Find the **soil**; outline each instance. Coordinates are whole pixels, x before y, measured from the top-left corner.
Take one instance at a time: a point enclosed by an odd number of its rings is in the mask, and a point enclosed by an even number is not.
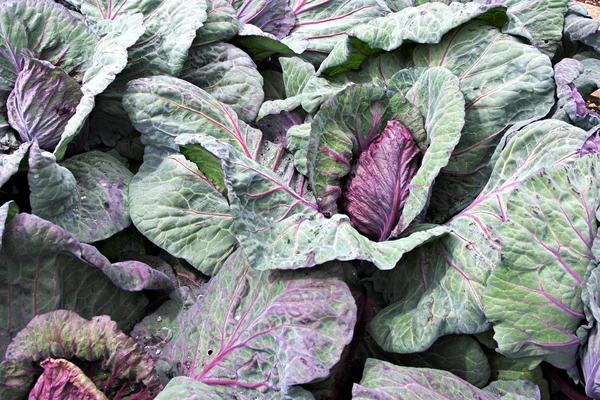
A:
[[[596,19],[600,21],[600,0],[581,0],[577,2],[586,8],[591,17]]]
[[[600,21],[600,0],[579,0],[578,3],[585,7],[589,13],[591,17],[599,21]],[[587,102],[587,107],[596,112],[600,112],[600,89],[590,95]]]
[[[600,0],[581,0],[578,2],[600,7]]]

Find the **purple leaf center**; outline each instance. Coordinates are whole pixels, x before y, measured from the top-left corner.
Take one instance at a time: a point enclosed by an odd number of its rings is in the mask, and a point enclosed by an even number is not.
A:
[[[341,200],[341,208],[350,218],[351,222],[356,229],[366,236],[374,240],[381,241],[387,240],[391,232],[398,222],[409,193],[409,183],[417,172],[421,162],[421,153],[411,136],[410,132],[398,121],[390,120],[382,133],[362,152],[356,165],[349,178]]]

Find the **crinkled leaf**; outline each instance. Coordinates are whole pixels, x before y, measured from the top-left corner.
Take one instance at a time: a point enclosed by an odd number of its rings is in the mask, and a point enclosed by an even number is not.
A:
[[[574,58],[581,62],[583,66],[583,72],[574,82],[578,90],[585,98],[600,88],[600,55],[594,52],[584,52],[574,56]]]
[[[231,397],[232,390],[223,390],[218,386],[208,385],[194,379],[186,377],[174,377],[155,400],[196,400],[200,399],[205,400],[220,400]],[[292,386],[286,394],[275,394],[276,398],[284,400],[314,400],[315,398],[311,393],[299,386]],[[235,398],[242,400],[264,400],[273,398],[273,392],[262,393],[255,391],[248,391],[249,394],[238,392],[235,393]]]
[[[205,0],[70,0],[79,6],[86,19],[94,23],[100,23],[132,13],[142,13],[145,32],[141,37],[135,39],[135,45],[130,49],[127,68],[118,79],[123,82],[143,76],[165,74],[176,76],[182,67],[197,30],[207,18],[206,10],[207,6]]]
[[[458,0],[457,3],[463,3],[466,9],[493,5],[507,8],[505,12],[485,15],[482,17],[490,21],[494,21],[495,26],[501,27],[504,33],[520,36],[526,39],[534,46],[550,57],[554,55],[559,41],[562,35],[564,16],[567,10],[567,0],[549,0],[539,1],[517,0]],[[407,8],[428,6],[428,3],[450,3],[445,0],[385,0],[386,4],[395,12],[402,11]],[[438,24],[429,30],[439,29]],[[462,6],[454,5],[455,10]]]
[[[399,220],[391,233],[391,237],[396,237],[421,213],[428,203],[433,184],[441,169],[447,165],[451,154],[461,137],[461,131],[464,125],[465,107],[465,101],[460,89],[458,78],[444,67],[434,67],[424,71],[409,89],[401,92],[405,97],[415,104],[425,119],[424,126],[426,133],[428,146],[424,154],[420,169],[410,182],[410,192]],[[397,87],[393,76],[388,86],[393,89]]]
[[[401,94],[370,85],[351,85],[324,103],[312,122],[308,150],[308,165],[310,182],[320,210],[326,214],[331,215],[337,213],[337,202],[342,192],[342,179],[350,173],[352,161],[360,155],[383,130],[389,120],[395,120],[403,124],[407,120],[412,120],[416,109]]]
[[[417,7],[409,7],[374,20],[357,26],[351,31],[351,35],[367,43],[370,47],[391,51],[395,50],[401,46],[403,42],[407,40],[418,43],[439,43],[443,36],[451,30],[475,18],[480,18],[492,22],[501,27],[506,20],[505,9],[501,4],[479,4],[472,2],[464,4],[453,2],[448,5],[440,2],[424,3]]]
[[[376,315],[370,327],[372,336],[383,349],[403,353],[411,353],[425,350],[441,335],[456,333],[474,333],[486,331],[490,326],[484,313],[482,297],[489,274],[500,262],[501,243],[499,239],[499,230],[506,217],[507,198],[515,187],[530,175],[543,168],[569,161],[579,156],[579,150],[586,137],[585,131],[556,120],[548,120],[534,123],[517,133],[502,150],[487,186],[470,206],[445,224],[453,232],[408,254],[392,272],[377,272],[371,279],[378,291],[383,292],[385,300],[390,305]]]
[[[108,314],[122,327],[126,328],[134,320],[143,314],[147,300],[142,293],[131,293],[121,290],[104,274],[103,269],[109,271],[113,266],[93,247],[79,243],[63,229],[33,215],[21,213],[15,216],[5,228],[0,256],[0,267],[1,327],[14,334],[24,327],[35,315],[59,309],[72,309],[82,316],[89,318],[95,315]]]
[[[318,110],[321,105],[327,100],[348,86],[348,84],[343,83],[343,84],[332,82],[320,77],[313,77],[307,82],[302,95],[301,105],[308,112],[312,113]]]
[[[499,3],[508,7],[507,14],[509,19],[507,24],[502,29],[502,31],[509,34],[516,35],[526,38],[531,44],[547,56],[552,57],[555,53],[562,35],[568,1],[564,0],[529,1],[525,0],[501,0]],[[481,2],[489,3],[489,0],[478,0]]]
[[[419,169],[421,162],[421,154],[420,150],[413,140],[409,131],[398,121],[390,120],[382,131],[368,146],[360,155],[348,179],[340,200],[343,213],[349,216],[351,223],[359,232],[375,241],[382,241],[387,240],[399,221],[403,212],[404,205],[409,195],[409,184]]]
[[[338,67],[331,70],[323,71],[329,74],[332,82],[339,84],[351,82],[356,83],[369,83],[385,87],[392,76],[402,70],[411,69],[415,66],[412,59],[412,49],[407,46],[399,49],[393,52],[383,52],[379,51],[366,57],[360,64],[360,69],[338,73]],[[356,38],[349,37],[350,41],[356,40],[360,43],[365,44]],[[320,70],[323,70],[323,64],[327,62],[327,59],[321,65]],[[365,50],[362,46],[359,46],[360,52]],[[327,57],[332,57],[335,50]],[[339,42],[336,46],[340,46]]]
[[[10,94],[7,101],[8,121],[12,128],[18,132],[22,142],[30,142],[35,138],[44,150],[52,151],[58,143],[68,121],[74,114],[77,106],[83,96],[78,82],[61,69],[50,64],[26,57],[23,61],[23,67],[19,72],[13,90]]]
[[[234,222],[234,232],[253,267],[261,270],[272,269],[293,269],[313,266],[336,259],[343,261],[358,259],[371,261],[380,269],[391,269],[403,254],[428,241],[447,233],[448,229],[438,226],[424,226],[414,232],[409,236],[394,241],[380,242],[372,242],[353,229],[347,217],[339,214],[327,219],[316,210],[316,205],[290,188],[280,176],[239,153],[229,145],[206,138],[190,135],[179,138],[191,144],[199,143],[222,160]]]
[[[205,90],[216,99],[232,108],[242,120],[249,123],[255,120],[264,98],[263,85],[263,80],[251,58],[241,50],[228,43],[216,43],[202,46],[193,46],[179,77]]]
[[[206,173],[198,168],[198,164],[190,162],[178,153],[179,147],[172,138],[182,134],[206,134],[232,144],[246,154],[253,156],[257,154],[262,133],[239,120],[236,114],[230,107],[219,102],[204,91],[183,80],[167,77],[145,78],[132,82],[124,97],[124,105],[137,129],[141,132],[146,148],[145,162],[130,184],[130,206],[131,217],[138,230],[156,244],[178,257],[184,258],[201,271],[212,276],[236,247],[236,240],[231,233],[232,219],[227,201],[219,189],[219,184],[212,182],[214,164],[210,163]]]
[[[600,51],[600,22],[590,17],[585,9],[573,1],[569,5],[569,11],[565,17],[563,32],[563,40],[572,43],[584,44],[593,48],[596,52]]]
[[[172,324],[181,328],[171,340],[158,344],[154,357],[167,362],[175,375],[185,375],[210,386],[225,399],[234,395],[239,398],[270,398],[287,393],[292,385],[302,384],[328,375],[331,367],[338,361],[344,346],[350,342],[356,318],[356,305],[348,288],[341,278],[341,269],[333,266],[299,271],[258,271],[250,266],[242,251],[238,250],[232,255],[208,285],[202,297],[189,309],[181,311]],[[152,315],[137,326],[134,335],[152,333]]]
[[[137,130],[145,136],[144,143],[156,146],[165,146],[176,151],[179,149],[173,142],[173,137],[186,133],[208,135],[230,144],[250,157],[255,157],[262,137],[261,132],[252,128],[240,120],[232,108],[218,101],[207,92],[183,80],[165,76],[160,76],[135,80],[129,83],[123,99],[124,107]]]
[[[197,165],[187,160],[184,156],[174,153],[167,153],[163,156],[157,156],[147,159],[132,180],[129,187],[131,217],[138,230],[154,243],[174,255],[183,258],[207,275],[214,275],[231,252],[235,249],[237,241],[232,234],[232,218],[227,201],[213,183],[198,169]]]
[[[65,400],[108,400],[106,396],[100,391],[96,387],[92,381],[75,365],[64,359],[56,359],[48,358],[39,364],[44,370],[29,393],[29,397],[35,399],[40,398],[59,398]]]
[[[105,239],[122,230],[131,223],[129,215],[128,186],[132,176],[131,172],[117,160],[105,153],[97,152],[89,152],[72,157],[59,165],[52,154],[41,150],[34,141],[30,149],[28,179],[30,190],[30,200],[33,213],[65,229],[79,241],[87,243]]]
[[[386,362],[373,359],[368,359],[365,365],[365,370],[360,384],[354,384],[353,391],[353,399],[358,400],[388,400],[420,398],[459,398],[467,400],[498,400],[503,398],[507,399],[522,400],[540,399],[539,389],[533,383],[526,381],[515,381],[507,384],[503,389],[508,389],[510,396],[503,396],[506,392],[499,392],[493,388],[479,389],[448,372],[434,369],[400,367]]]
[[[489,160],[503,133],[511,127],[522,122],[538,119],[546,115],[554,102],[554,89],[553,72],[549,58],[533,48],[481,21],[471,21],[444,36],[441,43],[436,45],[419,45],[414,52],[415,65],[424,67],[445,66],[459,78],[466,105],[465,125],[459,142],[454,150],[450,161],[437,178],[433,189],[430,212],[435,221],[443,221],[470,203],[486,183],[490,173]]]
[[[286,37],[294,26],[296,20],[295,16],[290,7],[287,0],[244,0],[240,1],[231,1],[237,12],[238,21],[242,24],[251,24],[257,27],[266,33],[273,35],[278,39],[282,39]]]
[[[228,0],[207,0],[207,17],[202,26],[197,32],[192,45],[199,46],[211,43],[223,41],[227,41],[234,37],[238,31],[238,24],[236,12]]]
[[[36,316],[13,340],[6,352],[6,359],[0,365],[0,396],[8,398],[25,398],[42,371],[38,365],[48,358],[72,360],[84,369],[90,379],[102,393],[110,398],[118,394],[121,398],[152,399],[162,388],[155,373],[152,359],[138,344],[118,329],[116,323],[106,316],[94,317],[89,321],[70,311],[59,310]]]
[[[495,339],[498,343],[498,351],[508,357],[522,359],[533,368],[545,359],[560,369],[574,368],[576,351],[580,343],[575,331],[584,317],[580,285],[592,257],[592,244],[598,227],[594,211],[598,206],[599,197],[597,180],[598,156],[592,155],[551,168],[540,170],[518,185],[507,202],[506,213],[507,220],[501,228],[502,252],[502,261],[493,271],[488,281],[484,299],[486,315],[494,324]]]
[[[374,18],[383,16],[386,11],[381,3],[375,0],[351,0],[347,1],[333,0],[323,1],[319,0],[291,0],[290,5],[296,17],[296,23],[291,33],[302,35],[308,38],[309,44],[303,58],[309,61],[321,62],[334,47],[337,42],[344,39],[347,33],[355,26],[365,23],[371,23]]]

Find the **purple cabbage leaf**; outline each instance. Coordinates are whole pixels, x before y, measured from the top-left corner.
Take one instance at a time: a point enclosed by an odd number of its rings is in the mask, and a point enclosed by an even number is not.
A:
[[[588,109],[584,98],[576,84],[577,79],[585,79],[584,70],[584,64],[576,59],[565,58],[554,66],[558,100],[556,105],[557,109],[554,117],[564,119],[574,125],[587,130],[597,127],[600,123],[600,114]],[[592,90],[588,87],[588,93],[600,87],[600,80],[593,81],[597,86]]]
[[[88,321],[71,311],[57,310],[52,312],[36,316],[13,340],[7,349],[5,359],[0,365],[0,396],[15,399],[23,399],[37,394],[40,398],[60,398],[55,396],[60,395],[62,399],[75,399],[78,391],[83,395],[88,395],[90,399],[153,399],[162,388],[154,368],[153,361],[140,345],[119,330],[116,323],[106,316],[94,317]]]
[[[49,63],[34,59],[28,56],[24,56],[21,61],[23,65],[15,82],[14,87],[7,100],[8,123],[19,133],[21,142],[30,142],[35,139],[41,148],[48,151],[52,151],[61,139],[55,133],[64,131],[68,122],[75,113],[76,108],[83,96],[79,83],[61,69]]]
[[[409,86],[400,84],[406,73],[400,72],[390,79],[389,86],[400,93],[387,92],[368,85],[351,86],[337,94],[322,107],[312,123],[308,157],[310,176],[320,209],[325,212],[335,213],[340,198],[355,227],[362,232],[351,215],[363,212],[363,221],[377,225],[376,221],[368,219],[369,212],[361,204],[366,204],[369,197],[371,211],[377,208],[378,199],[382,196],[388,196],[377,213],[383,216],[379,221],[379,235],[375,235],[372,229],[366,235],[379,241],[398,237],[423,210],[427,205],[432,185],[441,168],[445,166],[454,147],[458,143],[464,122],[464,100],[459,88],[458,80],[450,71],[443,68],[432,68],[426,71],[421,69]],[[380,139],[380,135],[393,133],[389,128],[402,126],[399,119],[407,126],[400,129],[405,135],[395,134],[399,138],[406,137],[406,144],[400,144],[398,139]],[[378,195],[363,195],[361,200],[349,209],[348,196],[356,197],[354,192],[376,190]],[[373,152],[377,148],[379,163],[370,161],[378,172],[361,166]],[[364,101],[358,110],[352,110],[348,105],[368,95],[373,96],[370,105]],[[398,152],[405,149],[408,154],[415,153],[399,163]],[[390,185],[395,180],[400,181],[400,174],[408,172],[402,184]],[[344,121],[348,125],[335,125],[328,122],[333,119]],[[394,196],[398,196],[403,191],[403,200],[394,205]],[[377,182],[388,182],[386,191]],[[343,179],[348,179],[345,189],[341,185]],[[360,118],[364,114],[371,113],[371,118]],[[387,128],[381,129],[381,123],[387,123]],[[386,171],[386,166],[398,169]],[[419,147],[425,150],[421,157]],[[353,177],[347,178],[347,173],[352,173]],[[382,140],[390,144],[380,145]],[[358,166],[350,167],[354,161]],[[385,107],[389,101],[389,111]],[[395,107],[396,115],[391,115]],[[361,179],[358,170],[364,175]]]
[[[75,365],[64,359],[56,359],[48,358],[39,364],[44,370],[29,394],[29,398],[37,399],[46,398],[58,398],[66,400],[107,400],[107,397],[100,391],[96,387],[92,381]]]
[[[398,121],[390,120],[382,132],[369,145],[360,155],[354,170],[351,174],[342,195],[341,204],[343,213],[348,215],[353,226],[360,232],[375,241],[383,241],[388,239],[392,231],[398,222],[409,193],[409,185],[420,166],[421,153],[407,129]]]

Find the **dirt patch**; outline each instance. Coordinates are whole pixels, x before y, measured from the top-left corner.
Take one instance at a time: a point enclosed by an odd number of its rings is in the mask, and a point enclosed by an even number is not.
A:
[[[600,21],[600,0],[581,0],[577,2],[584,7],[589,13],[591,17],[599,21]],[[593,93],[592,93],[588,99],[587,104],[589,108],[596,112],[600,112],[600,89]]]
[[[599,21],[600,21],[600,0],[582,0],[577,3],[579,3],[588,10],[589,13],[591,17]]]
[[[600,0],[582,0],[578,2],[580,3],[584,3],[586,4],[595,6],[600,7]]]

